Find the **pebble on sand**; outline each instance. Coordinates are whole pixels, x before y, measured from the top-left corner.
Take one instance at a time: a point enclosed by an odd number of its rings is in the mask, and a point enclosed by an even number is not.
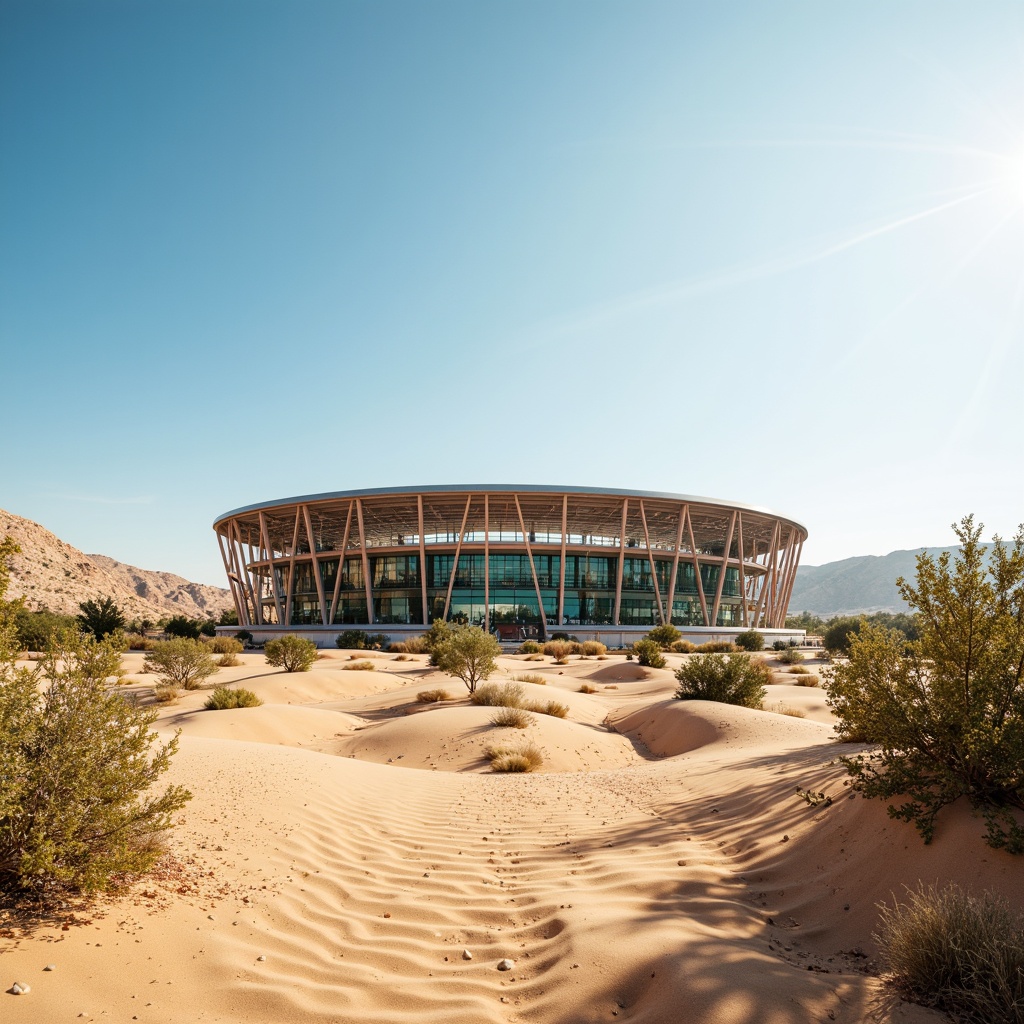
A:
[[[498,962],[497,966],[497,970],[502,971],[508,971],[514,968],[514,961],[506,958]]]
[[[47,972],[56,970],[56,964],[48,964],[42,969]]]
[[[473,956],[470,950],[464,949],[462,952],[462,958],[467,961],[472,960]]]
[[[26,994],[30,991],[30,987],[28,984],[20,982],[14,982],[10,990],[15,995]]]
[[[265,962],[266,960],[266,956],[264,955],[260,955],[256,958],[258,962]]]

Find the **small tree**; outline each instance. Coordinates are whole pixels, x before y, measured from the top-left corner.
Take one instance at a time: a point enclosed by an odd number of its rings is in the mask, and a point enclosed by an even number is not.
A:
[[[80,613],[77,617],[78,621],[83,629],[101,640],[109,634],[125,628],[126,622],[123,614],[111,597],[104,597],[97,600],[87,600],[79,604]]]
[[[647,635],[646,639],[653,641],[663,650],[670,650],[673,644],[681,639],[682,635],[679,629],[671,624],[664,624],[651,629]]]
[[[851,638],[859,634],[863,620],[859,617],[846,616],[830,620],[822,634],[825,648],[832,655],[848,655],[850,648]]]
[[[839,731],[878,745],[875,751],[843,758],[856,790],[868,797],[897,801],[887,807],[891,817],[913,823],[927,843],[933,838],[936,816],[944,806],[963,796],[984,815],[987,825],[986,841],[992,846],[1024,854],[1024,827],[1013,812],[1024,810],[1024,526],[1019,530],[1010,549],[996,537],[989,560],[979,539],[982,530],[969,515],[953,528],[963,547],[955,559],[946,551],[936,560],[925,552],[918,556],[916,584],[896,581],[903,599],[920,613],[920,639],[908,642],[904,633],[867,624],[851,639],[849,664],[836,666],[828,691],[828,702],[839,721]]]
[[[146,671],[156,674],[165,686],[181,687],[190,690],[198,689],[218,669],[207,646],[194,639],[178,637],[171,640],[159,642],[146,655],[144,665]]]
[[[478,683],[488,678],[497,668],[495,659],[502,653],[500,645],[493,635],[475,626],[462,626],[450,630],[448,637],[439,643],[432,651],[432,660],[444,673],[460,678],[471,695],[475,693]]]
[[[693,656],[674,674],[679,683],[675,696],[679,700],[707,700],[753,708],[760,708],[766,695],[766,687],[771,678],[771,672],[762,660],[745,655],[727,656],[715,653]]]
[[[18,550],[9,538],[0,544],[0,891],[30,890],[45,896],[60,888],[92,890],[108,887],[117,873],[146,871],[160,855],[159,835],[171,826],[172,816],[191,796],[181,787],[168,787],[161,795],[152,791],[177,747],[177,738],[154,748],[155,734],[148,730],[157,713],[140,707],[106,685],[115,638],[98,641],[68,628],[53,634],[43,663],[32,669],[13,665],[18,652],[13,627],[15,614],[21,603],[4,601],[8,582],[7,558]]]
[[[175,615],[167,620],[163,630],[170,636],[198,639],[201,634],[202,623],[183,615]]]
[[[286,636],[267,641],[264,648],[267,664],[276,667],[283,667],[287,673],[308,671],[317,659],[317,647],[311,640],[293,635]]]
[[[754,652],[763,651],[765,644],[763,634],[755,630],[751,629],[740,633],[735,637],[735,644],[742,649],[748,652]]]
[[[654,640],[646,638],[636,641],[633,645],[633,651],[636,655],[639,664],[646,667],[661,668],[665,666],[666,662],[662,654],[660,645]]]
[[[38,652],[44,651],[52,634],[61,629],[77,628],[78,622],[74,616],[63,615],[44,609],[30,612],[22,606],[16,614],[17,640],[21,647],[27,650]]]
[[[436,652],[440,647],[450,636],[453,630],[452,626],[442,619],[434,619],[431,626],[422,636],[423,649],[430,654],[429,663],[435,667],[439,667]]]

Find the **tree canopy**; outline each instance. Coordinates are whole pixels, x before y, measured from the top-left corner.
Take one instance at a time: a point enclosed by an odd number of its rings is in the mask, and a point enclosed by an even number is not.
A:
[[[474,693],[479,682],[486,680],[496,669],[496,658],[501,654],[501,648],[497,640],[489,633],[475,626],[458,626],[448,631],[448,635],[436,643],[432,650],[432,662],[445,673],[462,679],[470,694]]]

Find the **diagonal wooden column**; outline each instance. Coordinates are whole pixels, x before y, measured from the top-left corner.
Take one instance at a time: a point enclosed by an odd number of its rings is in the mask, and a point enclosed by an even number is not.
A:
[[[532,549],[525,526],[518,495],[516,494],[514,498],[523,537],[527,552],[539,607],[542,629],[542,638],[546,639],[548,634],[546,617],[544,609],[542,593],[536,571]]]
[[[292,609],[296,575],[295,571],[296,555],[300,525],[301,513],[300,507],[296,507],[292,541],[288,559],[288,575],[286,601],[286,625],[291,625]]]
[[[459,533],[451,571],[448,584],[443,616],[444,622],[448,620],[451,599],[459,561],[465,531],[472,500],[471,492],[467,498],[466,506]]]
[[[340,591],[345,565],[346,554],[354,508],[354,501],[350,501],[340,551],[330,610],[329,622],[333,625],[336,617]]]
[[[252,555],[252,550],[250,545],[248,562],[243,565],[242,561],[243,557],[241,537],[237,522],[231,522],[229,532],[229,543],[233,535],[234,541],[229,544],[229,548],[235,571],[238,576],[244,591],[248,592],[252,608],[252,615],[257,625],[263,625],[262,603],[256,599],[252,581],[248,567],[256,560]]]
[[[427,575],[426,554],[424,532],[424,521],[423,498],[422,494],[417,494],[417,503],[419,538],[420,570],[422,613],[423,624],[427,626],[431,625],[427,594]]]
[[[780,628],[785,628],[785,620],[798,568],[804,542],[802,538],[797,541],[796,548],[787,575],[779,614]]]
[[[737,514],[734,510],[730,519],[722,560],[714,600],[711,625],[716,625],[722,597],[732,540],[736,522]]]
[[[243,602],[241,598],[241,584],[236,575],[232,570],[228,555],[225,550],[225,539],[219,531],[216,531],[218,546],[229,585],[238,620],[241,625],[248,625],[248,617],[243,610]]]
[[[489,632],[490,614],[489,595],[490,564],[489,557],[490,553],[489,546],[489,494],[485,491],[484,496],[484,565],[485,569],[484,576],[484,614],[483,627],[485,632]]]
[[[364,587],[367,605],[367,623],[374,624],[372,580],[370,574],[370,564],[367,549],[361,498],[356,498],[355,501],[360,543],[360,547],[364,579]]]
[[[282,598],[278,585],[275,560],[264,513],[260,510],[259,517],[262,542],[266,552],[269,571],[269,580],[277,614],[278,625],[283,625],[284,609]]]
[[[328,625],[327,618],[329,609],[327,608],[316,543],[313,533],[308,505],[301,505],[308,541],[320,608],[321,624]]]
[[[761,624],[762,617],[764,616],[772,584],[772,578],[774,573],[778,541],[780,534],[780,524],[776,521],[773,525],[772,538],[765,567],[765,572],[761,581],[761,586],[755,610],[754,623],[755,628]]]
[[[687,506],[685,503],[680,506],[678,526],[667,600],[667,615],[666,622],[671,624],[674,602],[675,590],[677,581],[678,569]]]
[[[745,570],[745,560],[742,513],[738,511],[737,518],[739,561],[739,587],[741,606],[741,623],[744,627],[748,626]]]
[[[639,503],[642,525],[643,527],[653,585],[661,624],[665,624],[667,620],[662,606],[659,583],[658,585],[656,566],[651,549],[649,530],[645,512],[643,499],[639,499]]]
[[[622,585],[624,566],[625,536],[628,508],[628,498],[624,498],[623,501],[619,539],[618,571],[617,571],[615,599],[613,617],[614,625],[619,626],[620,620]]]
[[[687,507],[687,528],[691,554],[695,572],[695,579],[697,591],[705,626],[710,625],[706,597],[704,592],[699,560],[693,530],[692,518]]]
[[[564,604],[565,565],[566,559],[567,508],[568,494],[562,494],[562,520],[558,598],[557,613],[557,625],[565,624]]]

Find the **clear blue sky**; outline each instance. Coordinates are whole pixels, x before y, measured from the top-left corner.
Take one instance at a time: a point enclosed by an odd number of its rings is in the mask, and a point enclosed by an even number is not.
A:
[[[1023,519],[1024,336],[1024,6],[1017,2],[744,3],[628,2],[328,2],[237,0],[0,0],[0,506],[40,522],[79,548],[223,585],[211,523],[220,512],[268,498],[364,486],[477,482],[594,485],[705,494],[769,506],[809,526],[805,563],[952,541],[948,524],[969,511],[1006,535]]]

